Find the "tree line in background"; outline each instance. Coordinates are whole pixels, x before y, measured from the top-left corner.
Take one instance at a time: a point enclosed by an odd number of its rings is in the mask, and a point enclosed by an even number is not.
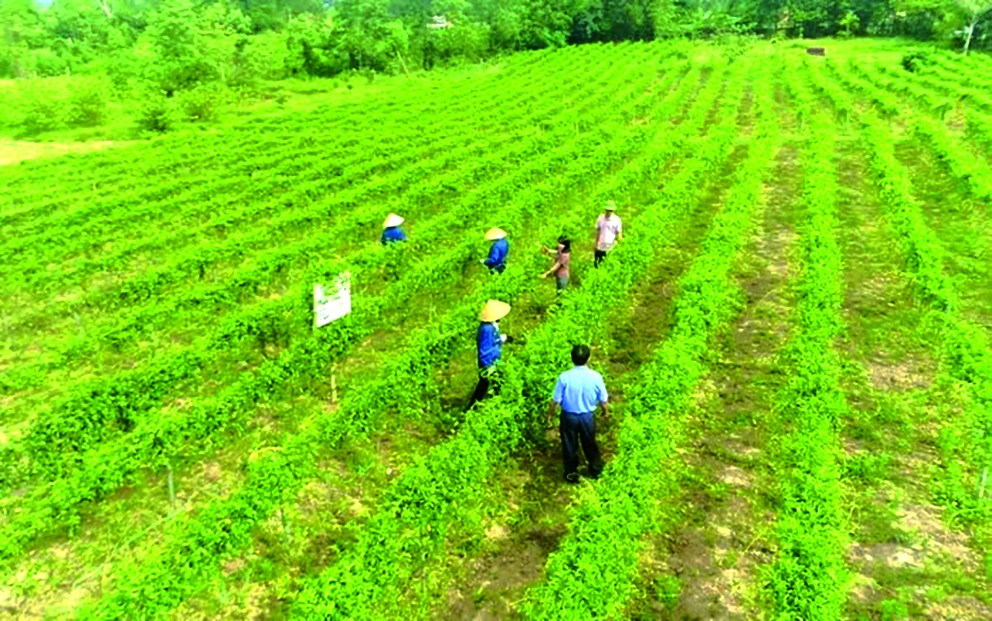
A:
[[[974,48],[987,46],[992,27],[992,0],[53,0],[46,6],[31,0],[0,0],[0,77],[93,76],[88,82],[78,80],[60,96],[42,92],[33,103],[72,125],[99,123],[100,105],[108,90],[144,93],[146,128],[165,129],[175,96],[181,98],[186,118],[209,117],[218,89],[251,90],[263,80],[299,76],[330,76],[357,71],[370,78],[376,73],[394,73],[462,61],[474,61],[503,52],[590,42],[750,34],[776,37],[897,36],[954,42]],[[50,121],[36,110],[33,118],[44,124]]]

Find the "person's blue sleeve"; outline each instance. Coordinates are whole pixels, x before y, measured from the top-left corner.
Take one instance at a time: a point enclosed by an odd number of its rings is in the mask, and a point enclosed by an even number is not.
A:
[[[497,330],[492,324],[481,324],[478,334],[478,363],[480,368],[487,368],[493,365],[500,357],[502,342]]]
[[[490,249],[489,255],[485,262],[484,262],[487,267],[494,268],[503,264],[505,260],[508,250],[508,244],[504,238],[493,243]]]
[[[487,267],[492,268],[499,264],[499,250],[496,243],[491,245],[489,254],[487,258],[484,263]]]
[[[385,245],[386,243],[405,241],[407,238],[400,228],[390,228],[384,230],[381,237],[381,243]]]
[[[553,392],[552,400],[556,403],[560,405],[564,397],[564,385],[559,376]]]
[[[598,385],[597,389],[598,395],[598,399],[600,403],[606,403],[608,400],[608,395],[606,387],[601,375],[600,375],[598,379]]]

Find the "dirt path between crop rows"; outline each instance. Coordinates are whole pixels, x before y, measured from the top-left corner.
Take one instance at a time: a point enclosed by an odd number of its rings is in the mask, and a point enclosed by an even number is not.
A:
[[[442,618],[503,619],[514,616],[516,603],[524,596],[526,590],[540,579],[547,559],[567,532],[568,506],[576,489],[563,483],[559,441],[551,433],[546,446],[531,457],[522,458],[515,469],[500,482],[501,498],[514,512],[507,517],[508,524],[496,524],[486,533],[488,541],[482,554],[464,560],[458,571],[461,577],[451,590]],[[703,198],[663,248],[648,274],[636,286],[629,306],[618,308],[611,320],[609,355],[600,364],[606,376],[614,379],[611,389],[611,402],[621,409],[628,383],[636,380],[636,369],[651,359],[651,355],[668,334],[672,305],[677,295],[676,281],[690,263],[720,206],[734,170],[748,153],[744,146],[739,146],[731,155],[716,183],[711,184]],[[600,444],[607,462],[615,450],[617,425],[622,412],[615,409],[615,419],[601,426]]]
[[[752,598],[757,582],[756,568],[771,558],[766,537],[771,517],[764,494],[770,482],[764,469],[767,420],[773,395],[784,380],[777,354],[788,338],[792,301],[787,285],[794,272],[791,255],[795,242],[795,212],[800,178],[794,145],[782,147],[765,193],[763,215],[734,274],[744,294],[745,309],[729,330],[718,338],[710,373],[697,392],[697,410],[690,415],[688,426],[693,437],[682,455],[689,470],[681,499],[673,504],[683,508],[677,529],[651,538],[642,558],[642,591],[648,595],[633,605],[629,614],[635,618],[725,619],[752,618],[758,613]]]
[[[937,382],[937,336],[927,329],[925,310],[914,300],[912,286],[905,273],[896,233],[885,218],[875,187],[868,181],[867,163],[854,135],[839,140],[841,191],[839,199],[841,226],[839,237],[845,262],[845,319],[849,331],[840,348],[847,362],[843,382],[850,409],[842,430],[845,452],[843,471],[851,513],[851,540],[848,550],[848,564],[855,573],[848,606],[851,617],[949,619],[992,619],[980,553],[966,532],[947,526],[945,510],[936,503],[937,467],[940,462],[939,435],[942,424],[960,414],[953,400]]]

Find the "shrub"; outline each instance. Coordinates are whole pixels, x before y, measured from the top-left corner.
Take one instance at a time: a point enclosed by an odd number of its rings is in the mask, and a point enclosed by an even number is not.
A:
[[[67,61],[52,50],[47,48],[36,49],[31,51],[31,62],[33,65],[34,74],[38,77],[51,77],[65,75],[68,69],[68,65]]]
[[[147,131],[160,132],[170,131],[179,121],[175,103],[162,93],[157,93],[147,97],[142,103],[137,118],[137,123],[140,129]]]
[[[110,86],[106,81],[97,79],[77,79],[70,87],[71,92],[66,113],[67,125],[75,127],[91,127],[99,125],[103,122],[106,116],[107,102]]]
[[[901,59],[901,64],[906,71],[915,72],[931,63],[930,52],[919,50],[905,53]]]
[[[218,109],[223,102],[224,92],[222,87],[211,85],[200,85],[190,90],[179,93],[176,97],[177,105],[185,119],[193,121],[205,121],[214,120],[217,116]]]
[[[20,90],[21,125],[27,134],[34,134],[59,129],[65,126],[64,109],[68,95],[62,82],[36,79],[27,81]]]

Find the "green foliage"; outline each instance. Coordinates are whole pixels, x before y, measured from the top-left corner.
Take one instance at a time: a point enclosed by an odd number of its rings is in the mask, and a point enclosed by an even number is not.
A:
[[[70,127],[93,127],[105,121],[108,115],[108,105],[110,98],[110,90],[106,80],[93,77],[59,77],[55,78],[39,78],[15,82],[7,88],[5,101],[0,112],[0,127],[5,127],[17,134],[29,136]]]
[[[841,310],[844,301],[841,253],[837,239],[837,213],[838,175],[834,161],[833,128],[804,85],[797,83],[802,71],[790,66],[787,73],[790,93],[809,134],[802,152],[805,172],[803,199],[807,214],[802,231],[802,273],[798,287],[797,318],[798,329],[786,349],[789,381],[779,398],[780,439],[775,462],[782,500],[777,527],[779,551],[769,573],[769,589],[778,619],[834,620],[843,616],[849,578],[845,563],[846,535],[840,478],[838,426],[840,416],[848,408],[840,386],[840,360],[834,344],[842,329]]]
[[[657,499],[676,497],[680,468],[675,455],[684,435],[684,413],[705,370],[705,358],[710,340],[736,310],[734,286],[727,275],[749,232],[762,182],[774,154],[775,136],[770,84],[766,74],[755,90],[759,120],[757,134],[703,243],[702,250],[679,281],[674,324],[670,338],[658,348],[650,363],[641,368],[635,392],[627,397],[617,453],[596,484],[571,511],[568,534],[546,564],[546,582],[533,589],[525,605],[527,618],[542,619],[581,618],[620,618],[631,595],[643,536],[659,527],[666,515]],[[699,152],[666,188],[662,202],[669,210],[690,200],[708,171],[720,168],[734,142],[742,76],[731,78],[728,96],[718,106],[718,124]],[[644,252],[625,241],[625,245],[614,251]],[[647,222],[638,229],[654,230],[657,224]],[[740,71],[744,62],[732,65]]]
[[[106,119],[110,87],[107,80],[96,78],[81,78],[73,81],[66,111],[67,124],[71,127],[92,127],[100,125]]]
[[[165,93],[153,92],[147,95],[141,103],[136,119],[137,127],[144,131],[161,133],[173,129],[180,119],[174,100],[166,97]]]
[[[63,81],[33,80],[25,84],[20,93],[20,103],[22,118],[21,125],[28,134],[35,134],[62,128],[65,124],[64,111],[64,105],[68,99],[69,95]]]
[[[174,99],[176,106],[185,120],[201,122],[215,120],[220,106],[223,102],[226,91],[219,86],[206,84],[178,93]]]
[[[169,95],[177,91],[188,89],[211,82],[225,82],[237,50],[239,36],[248,30],[249,23],[240,11],[217,4],[199,10],[191,0],[166,0],[151,20],[146,35],[151,51],[150,65],[146,69],[145,75],[152,76],[158,87]]]
[[[4,392],[29,394],[57,376],[66,383],[0,452],[5,498],[0,550],[6,568],[33,560],[52,537],[103,527],[87,518],[95,502],[117,507],[122,488],[194,460],[257,424],[258,404],[270,402],[307,418],[265,441],[278,447],[245,458],[231,493],[197,499],[196,511],[178,512],[112,568],[100,601],[84,602],[80,615],[92,618],[175,616],[177,606],[224,581],[225,560],[258,554],[262,559],[249,579],[284,578],[269,591],[289,603],[304,589],[297,611],[329,609],[353,618],[379,618],[412,600],[444,591],[448,555],[475,553],[491,505],[493,480],[503,480],[508,456],[540,435],[534,416],[575,335],[601,340],[613,311],[625,310],[666,244],[682,243],[676,223],[699,223],[697,202],[738,145],[733,182],[701,250],[678,281],[672,332],[624,395],[618,449],[601,481],[582,485],[572,499],[571,528],[547,566],[547,580],[523,601],[533,615],[555,619],[627,613],[645,535],[667,525],[666,499],[678,497],[687,412],[711,355],[708,344],[740,308],[731,271],[758,214],[763,176],[774,154],[776,112],[794,104],[771,86],[778,68],[736,43],[687,55],[681,47],[592,45],[508,59],[487,74],[471,72],[470,88],[437,79],[384,80],[369,91],[331,94],[326,110],[253,119],[223,132],[191,132],[64,163],[28,164],[5,176],[3,255],[1,292],[10,300],[64,291],[56,306],[13,310],[4,323],[25,332],[57,307],[69,326],[75,311],[86,309],[79,327],[38,334],[45,355],[0,377]],[[444,436],[380,491],[374,509],[311,574],[290,579],[260,534],[318,477],[326,456],[394,425],[438,422],[439,395],[452,385],[440,370],[471,356],[471,330],[479,302],[490,296],[537,299],[536,261],[521,251],[503,276],[470,275],[482,242],[465,224],[483,212],[529,246],[560,231],[584,232],[603,197],[626,194],[629,236],[599,271],[591,271],[532,328],[518,351],[507,351],[505,392],[466,417],[446,411]],[[809,103],[799,108],[813,153],[803,153],[808,217],[802,228],[796,340],[784,362],[790,381],[776,409],[785,419],[774,465],[781,507],[771,592],[782,618],[841,618],[847,575],[843,565],[845,507],[837,482],[873,480],[884,470],[884,454],[838,459],[836,422],[843,411],[831,341],[840,331],[839,256],[832,234],[833,138]],[[939,253],[911,213],[887,126],[868,109],[849,101],[836,103],[869,137],[864,144],[905,244],[921,298],[940,313],[946,368],[971,396],[940,443],[937,496],[960,522],[987,523],[976,474],[989,461],[988,341],[982,326],[954,323],[955,297],[931,255]],[[322,401],[328,369],[386,330],[411,300],[433,301],[458,298],[406,332],[404,341],[330,407]],[[362,286],[353,315],[320,333],[309,331],[310,285],[346,268]],[[976,194],[988,183],[983,164],[967,164],[964,139],[941,139],[941,124],[909,114],[899,121]],[[219,79],[148,100],[177,116],[206,116],[225,91]],[[410,215],[414,233],[407,247],[361,244],[387,209]],[[99,109],[100,82],[74,78],[23,83],[64,88],[66,125],[75,99]],[[147,356],[134,368],[93,376],[82,361]],[[669,606],[679,598],[679,580],[663,574],[644,590]],[[902,115],[901,91],[886,88],[878,106]],[[178,325],[189,343],[155,352]],[[833,79],[822,90],[836,96],[856,86]],[[742,143],[738,122],[758,118]],[[89,538],[71,546],[88,554]]]
[[[348,60],[336,45],[335,30],[331,20],[327,16],[303,15],[292,18],[286,29],[286,44],[288,51],[285,57],[286,69],[293,75],[299,74],[319,76],[328,76],[337,74],[348,68]]]
[[[899,62],[906,71],[916,72],[930,64],[930,60],[931,52],[924,50],[913,50],[915,51],[904,53]]]
[[[865,148],[869,153],[871,166],[889,212],[889,217],[899,233],[908,270],[913,277],[919,298],[931,307],[940,332],[943,371],[953,381],[967,387],[969,405],[958,419],[941,432],[942,479],[937,492],[954,517],[981,524],[992,512],[992,499],[983,494],[981,481],[987,474],[992,455],[992,350],[985,330],[965,317],[960,308],[959,294],[954,280],[945,269],[945,251],[934,230],[928,226],[918,201],[913,195],[908,170],[896,155],[891,130],[873,112],[859,116]],[[965,181],[974,195],[984,197],[992,196],[985,165],[936,125],[933,120],[922,115],[906,113],[906,123],[927,140],[953,173]],[[872,83],[848,81],[881,105],[888,100],[888,93]],[[837,105],[844,106],[850,96],[838,88],[824,89]]]

